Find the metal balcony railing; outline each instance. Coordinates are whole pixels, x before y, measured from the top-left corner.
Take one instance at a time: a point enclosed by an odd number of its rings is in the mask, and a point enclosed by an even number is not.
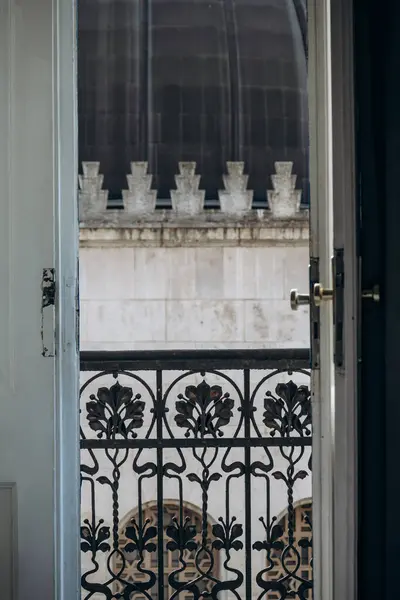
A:
[[[207,597],[220,598],[312,599],[311,468],[311,398],[309,386],[309,350],[237,350],[126,352],[81,352],[82,556],[82,598],[166,599]]]

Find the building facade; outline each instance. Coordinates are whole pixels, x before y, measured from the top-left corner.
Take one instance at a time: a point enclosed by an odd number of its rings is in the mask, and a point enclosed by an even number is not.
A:
[[[308,211],[299,209],[299,196],[293,190],[292,165],[282,164],[276,166],[285,173],[275,176],[275,197],[270,210],[237,209],[244,178],[235,187],[227,181],[226,199],[229,211],[198,209],[197,197],[181,194],[174,209],[157,210],[149,197],[151,175],[128,175],[131,189],[124,197],[125,209],[105,209],[101,174],[81,179],[81,187],[92,192],[81,191],[80,267],[81,345],[82,351],[147,351],[150,366],[144,371],[118,375],[117,382],[137,399],[140,425],[139,438],[155,439],[153,403],[156,382],[156,356],[159,351],[175,354],[192,350],[255,350],[309,348],[309,322],[306,307],[294,313],[287,300],[294,281],[301,290],[307,286],[309,241]],[[243,461],[243,448],[238,447],[224,455],[224,448],[208,449],[206,458],[189,449],[164,448],[163,462],[181,470],[179,481],[168,469],[163,483],[164,527],[170,526],[181,511],[200,535],[204,507],[200,482],[208,458],[220,478],[209,487],[207,499],[208,533],[225,516],[227,497],[235,490],[227,511],[239,524],[245,522],[244,480],[239,478],[233,486],[228,466]],[[136,553],[123,551],[130,544],[125,532],[140,518],[141,523],[157,524],[157,483],[155,471],[142,480],[140,467],[155,460],[155,447],[141,450],[133,443],[126,455],[119,455],[118,496],[118,551],[112,560],[112,572],[121,574],[109,587],[123,594],[127,582],[143,584],[152,598],[159,597],[156,584],[147,589],[149,574],[158,568],[150,553],[144,553],[142,565]],[[264,531],[259,518],[268,514],[270,523],[284,519],[290,505],[296,509],[297,540],[311,536],[310,527],[302,521],[311,504],[310,448],[297,448],[293,457],[282,448],[253,448],[251,462],[266,465],[271,472],[286,474],[292,460],[303,476],[290,486],[291,499],[286,482],[270,481],[256,476],[251,482],[251,525],[253,545]],[[218,433],[231,439],[245,436],[238,409],[243,388],[243,372],[238,367],[221,375],[170,371],[163,371],[163,393],[168,396],[164,436],[184,440],[187,423],[179,403],[188,399],[189,386],[199,395],[203,385],[216,386],[232,400],[231,415]],[[261,367],[251,373],[250,383],[257,422],[263,436],[271,438],[271,423],[261,421],[268,393],[276,397],[277,385],[292,382],[309,387],[308,371],[284,373]],[[89,381],[82,394],[82,425],[85,438],[92,439],[100,430],[98,409],[102,401],[101,388],[113,389],[113,374],[83,373],[82,385]],[[82,484],[82,519],[90,522],[93,511],[93,485],[95,489],[96,518],[112,531],[115,498],[108,485],[99,485],[89,478]],[[227,571],[216,550],[211,558],[205,554],[196,566],[222,581],[235,581],[229,568],[245,573],[245,553],[234,552]],[[83,452],[86,467],[97,465],[96,481],[103,477],[112,482],[116,459],[99,449]],[[168,578],[181,569],[177,550],[166,554],[164,567],[165,598],[175,593]],[[185,550],[185,570],[177,578],[182,586],[196,577],[195,551]],[[90,583],[110,581],[107,561],[112,554],[105,552],[98,572],[84,580]],[[253,552],[253,595],[257,597],[256,575],[268,566],[263,552]],[[311,580],[309,548],[301,554],[303,578]],[[276,561],[265,576],[267,581],[286,576]],[[206,427],[201,430],[187,429],[188,436],[212,436],[213,432]],[[194,176],[194,164],[186,182],[177,176],[177,184],[187,191]],[[204,576],[199,590],[210,591],[214,581]],[[91,572],[91,556],[84,555],[83,573]],[[288,589],[299,588],[293,576],[287,581]],[[236,590],[241,596],[246,592],[243,581]],[[137,589],[132,597],[145,598],[146,594]],[[269,594],[270,599],[280,598],[276,589]],[[85,170],[100,168],[96,165],[85,165]],[[187,209],[182,215],[179,203]]]
[[[208,352],[306,350],[309,346],[309,324],[307,310],[291,311],[288,299],[291,288],[307,289],[309,244],[308,199],[307,16],[304,1],[249,0],[153,0],[149,2],[83,0],[79,5],[79,148],[81,168],[79,179],[80,241],[80,345],[82,352],[143,352],[148,362],[136,370],[86,368],[82,375],[81,415],[83,468],[82,499],[83,598],[107,596],[107,589],[128,598],[195,597],[208,592],[223,597],[258,597],[262,587],[270,600],[291,592],[309,598],[312,575],[310,566],[311,448],[304,440],[311,434],[308,362],[268,363],[249,370],[244,359],[218,370],[188,362],[179,370],[170,359],[190,351]],[[155,358],[161,351],[166,358],[162,368]],[[274,435],[290,441],[273,446]]]

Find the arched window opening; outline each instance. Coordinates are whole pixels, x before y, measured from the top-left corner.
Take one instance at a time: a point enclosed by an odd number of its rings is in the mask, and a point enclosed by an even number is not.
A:
[[[288,512],[278,521],[277,525],[281,527],[283,534],[280,540],[279,548],[272,550],[270,558],[274,564],[273,568],[269,570],[266,579],[273,581],[281,581],[287,590],[287,597],[298,597],[297,593],[302,582],[312,582],[312,502],[300,502],[294,509],[291,518]],[[267,596],[267,600],[280,600],[281,596],[279,592],[270,591]],[[307,589],[301,597],[312,600],[312,589]],[[291,532],[292,542],[288,539]]]
[[[163,527],[164,531],[163,554],[164,600],[168,600],[177,590],[170,585],[169,577],[174,574],[174,579],[184,586],[199,578],[202,573],[207,573],[212,577],[219,577],[219,553],[212,550],[211,555],[202,549],[202,513],[192,505],[183,504],[183,521],[187,520],[188,524],[194,527],[196,532],[193,541],[197,544],[197,549],[185,549],[181,560],[179,550],[172,550],[168,548],[168,542],[172,540],[168,533],[168,529],[173,523],[174,518],[179,519],[179,504],[174,501],[165,501],[163,507]],[[152,552],[144,551],[141,565],[139,551],[129,552],[125,550],[130,541],[126,535],[126,529],[133,521],[138,522],[139,512],[134,510],[121,529],[119,537],[119,547],[125,558],[125,567],[121,574],[121,579],[129,583],[146,583],[149,577],[148,572],[153,573],[158,578],[158,568],[157,551]],[[142,509],[142,523],[148,522],[148,527],[157,527],[157,506],[155,502],[145,503]],[[214,584],[212,578],[206,577],[196,582],[196,586],[200,593],[210,592]],[[206,546],[211,552],[212,523],[208,519],[207,526],[207,533]],[[193,593],[188,589],[186,593],[183,589],[178,596],[179,600],[193,600]],[[158,581],[148,592],[153,600],[159,600]],[[115,561],[114,566],[115,572],[119,572],[124,566],[122,558],[118,556]],[[144,594],[137,591],[130,596],[131,600],[149,600]],[[115,593],[124,593],[125,586],[121,583],[117,583]],[[151,543],[157,547],[158,536],[151,538]]]

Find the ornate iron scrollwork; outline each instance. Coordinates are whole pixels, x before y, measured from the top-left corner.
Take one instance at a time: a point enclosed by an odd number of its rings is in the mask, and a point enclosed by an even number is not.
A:
[[[137,393],[134,397],[132,388],[121,386],[118,381],[110,388],[104,387],[99,388],[96,395],[91,393],[90,400],[86,405],[88,423],[91,429],[98,432],[98,439],[104,436],[109,440],[118,436],[135,438],[138,434],[133,430],[142,427],[143,423],[143,412],[145,407],[145,403],[140,401],[141,395]]]
[[[230,398],[229,393],[223,393],[221,386],[216,385],[210,386],[204,380],[197,386],[190,386],[186,387],[185,394],[179,394],[179,400],[176,404],[176,410],[178,414],[174,417],[177,426],[188,429],[184,436],[188,437],[192,434],[196,437],[203,437],[207,435],[219,436],[223,436],[223,432],[221,428],[228,425],[233,415],[232,410],[234,406],[234,401]]]
[[[200,370],[195,354],[192,361],[184,357],[185,371],[175,355],[170,360],[140,363],[140,368],[128,368],[104,361],[104,371],[93,372],[82,388],[81,438],[82,466],[82,598],[89,599],[95,594],[106,599],[159,600],[218,598],[224,591],[239,600],[256,596],[259,600],[312,599],[312,543],[310,515],[303,519],[294,500],[299,488],[311,476],[311,394],[303,379],[308,376],[307,361],[299,359],[297,364],[292,351],[286,369],[281,356],[264,361],[264,369],[250,370],[251,358],[249,353],[231,363],[214,352],[208,363],[202,354]],[[285,510],[285,516],[277,518],[277,505]],[[92,367],[86,358],[82,363],[87,372]],[[196,507],[188,510],[188,497],[196,503]],[[134,515],[126,521],[124,515],[134,509]],[[255,515],[261,527],[254,527]]]

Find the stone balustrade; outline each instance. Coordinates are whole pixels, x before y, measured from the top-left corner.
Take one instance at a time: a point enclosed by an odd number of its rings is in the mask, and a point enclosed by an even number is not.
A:
[[[248,219],[261,218],[268,218],[289,220],[298,218],[301,214],[300,208],[302,191],[295,188],[297,176],[293,172],[293,162],[275,162],[275,173],[271,175],[271,189],[266,191],[268,210],[253,210],[253,191],[248,189],[248,176],[245,172],[245,164],[241,162],[227,162],[227,173],[223,175],[224,189],[218,191],[219,210],[211,211],[204,211],[205,191],[201,189],[201,174],[196,173],[196,162],[180,162],[178,166],[179,172],[175,177],[176,188],[170,191],[172,210],[157,210],[157,190],[152,188],[153,176],[148,171],[148,162],[131,162],[131,173],[127,175],[128,189],[122,191],[123,210],[110,210],[108,203],[108,191],[103,189],[103,176],[100,172],[100,162],[83,162],[83,175],[79,175],[79,204],[80,220],[84,223],[96,221],[106,222],[110,225],[121,223],[135,223],[166,220],[171,221],[200,220],[208,219],[212,212],[215,219],[228,219],[233,220]]]

